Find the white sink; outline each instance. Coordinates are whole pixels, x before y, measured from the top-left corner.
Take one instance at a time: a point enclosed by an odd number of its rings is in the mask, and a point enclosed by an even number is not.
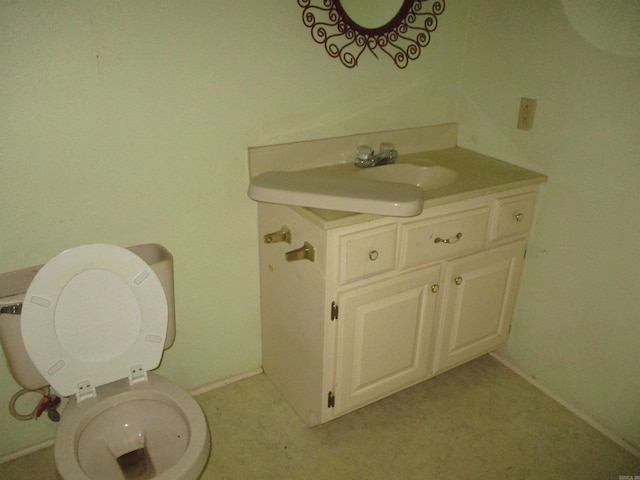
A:
[[[405,163],[406,164],[400,163],[362,169],[354,174],[357,177],[371,180],[382,181],[414,185],[425,191],[443,187],[453,184],[458,178],[458,173],[445,167],[437,166],[424,166]]]

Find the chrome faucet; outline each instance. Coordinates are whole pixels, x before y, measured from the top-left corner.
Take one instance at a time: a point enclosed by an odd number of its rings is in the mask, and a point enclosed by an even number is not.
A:
[[[370,146],[359,146],[357,149],[357,157],[355,161],[355,166],[362,168],[366,168],[395,163],[398,153],[393,144],[389,143],[380,143],[380,152],[376,155]]]

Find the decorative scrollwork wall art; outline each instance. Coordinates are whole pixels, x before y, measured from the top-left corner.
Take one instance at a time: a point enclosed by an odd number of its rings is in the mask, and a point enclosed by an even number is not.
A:
[[[419,58],[422,49],[430,43],[432,32],[437,28],[438,18],[445,10],[445,0],[403,0],[402,5],[390,21],[383,25],[373,28],[365,27],[359,24],[349,16],[342,4],[346,0],[298,0],[299,6],[303,8],[302,18],[305,25],[310,28],[313,40],[324,45],[326,51],[332,58],[338,58],[348,69],[357,66],[360,56],[367,49],[377,58],[376,52],[381,51],[390,57],[399,68],[405,69],[410,61]]]

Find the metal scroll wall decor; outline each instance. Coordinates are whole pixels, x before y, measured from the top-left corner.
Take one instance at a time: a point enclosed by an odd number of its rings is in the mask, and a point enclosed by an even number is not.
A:
[[[431,33],[437,28],[438,18],[445,10],[445,0],[404,0],[398,11],[388,23],[374,28],[363,27],[352,19],[345,10],[342,4],[345,0],[298,0],[299,6],[303,8],[302,18],[305,25],[310,28],[313,40],[324,45],[326,51],[332,58],[338,58],[348,69],[356,66],[363,51],[368,50],[377,58],[376,52],[380,51],[389,56],[400,69],[406,68],[409,61],[419,58],[422,49],[430,43]]]

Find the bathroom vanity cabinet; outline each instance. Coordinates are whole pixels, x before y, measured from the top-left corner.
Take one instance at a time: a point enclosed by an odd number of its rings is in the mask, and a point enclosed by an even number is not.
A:
[[[495,349],[507,340],[521,275],[537,194],[537,185],[495,192],[426,208],[418,216],[406,218],[365,215],[347,215],[337,220],[312,209],[273,204],[259,203],[261,307],[264,371],[309,426],[323,423],[452,368]],[[291,234],[265,236],[285,229]],[[297,250],[305,244],[307,252]]]

